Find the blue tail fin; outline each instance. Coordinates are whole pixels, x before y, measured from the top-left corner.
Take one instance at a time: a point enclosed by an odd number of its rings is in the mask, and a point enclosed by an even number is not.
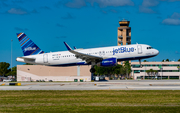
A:
[[[32,55],[41,54],[45,52],[43,51],[29,38],[28,39],[28,35],[27,37],[25,33],[17,33],[17,35],[21,48],[23,52],[24,56]]]

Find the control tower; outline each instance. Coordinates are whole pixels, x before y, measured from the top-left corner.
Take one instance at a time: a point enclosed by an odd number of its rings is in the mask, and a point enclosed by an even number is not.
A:
[[[118,38],[117,43],[118,41],[118,46],[124,45],[128,45],[131,44],[131,27],[129,27],[129,24],[131,22],[124,19],[121,21],[119,21],[119,22],[120,27],[118,27],[118,35],[117,40]]]

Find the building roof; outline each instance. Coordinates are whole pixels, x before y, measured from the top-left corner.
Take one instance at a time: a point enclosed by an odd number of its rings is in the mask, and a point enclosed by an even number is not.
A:
[[[180,64],[180,62],[175,62],[171,61],[173,62],[141,62],[141,64]],[[139,64],[139,62],[131,62],[131,65],[135,64]]]

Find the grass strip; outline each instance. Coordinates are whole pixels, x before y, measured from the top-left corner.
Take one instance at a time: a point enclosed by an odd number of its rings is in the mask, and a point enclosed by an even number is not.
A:
[[[177,113],[175,112],[180,112],[180,91],[176,90],[175,91],[165,90],[157,90],[159,91],[152,90],[148,90],[144,91],[144,90],[135,91],[125,90],[121,91],[113,90],[97,90],[95,91],[0,91],[0,112],[21,112],[19,113],[26,112],[81,112],[140,112],[153,113],[162,112],[166,113],[171,112]]]

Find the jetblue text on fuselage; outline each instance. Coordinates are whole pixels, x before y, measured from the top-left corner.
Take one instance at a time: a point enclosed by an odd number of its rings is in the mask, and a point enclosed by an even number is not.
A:
[[[132,52],[134,52],[134,48],[133,47],[127,48],[129,47],[120,47],[116,49],[114,47],[113,50],[113,55],[117,54],[118,53]]]

